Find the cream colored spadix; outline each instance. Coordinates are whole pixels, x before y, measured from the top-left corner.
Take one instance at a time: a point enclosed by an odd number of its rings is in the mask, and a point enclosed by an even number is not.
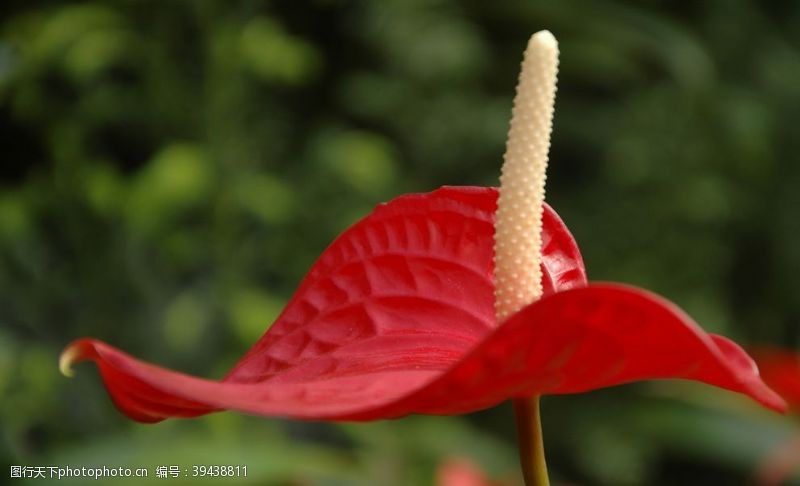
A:
[[[500,184],[500,191],[496,216],[494,245],[495,255],[495,310],[497,321],[501,322],[511,315],[540,297],[542,293],[540,264],[542,208],[555,97],[558,62],[558,45],[550,31],[540,31],[532,36],[525,51],[515,97]]]

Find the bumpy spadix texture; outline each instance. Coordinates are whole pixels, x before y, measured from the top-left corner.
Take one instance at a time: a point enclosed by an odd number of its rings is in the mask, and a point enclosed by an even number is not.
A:
[[[498,325],[494,315],[493,236],[497,191],[490,188],[452,188],[425,194],[405,195],[379,207],[336,239],[313,266],[278,319],[222,381],[205,380],[145,363],[103,342],[88,338],[75,341],[65,350],[64,369],[81,360],[95,360],[115,406],[135,421],[154,422],[170,417],[191,417],[227,408],[262,415],[331,420],[367,420],[403,416],[411,413],[456,414],[483,409],[508,399],[546,394],[573,393],[644,379],[675,377],[696,380],[746,394],[770,408],[783,409],[784,403],[760,379],[754,363],[738,346],[722,337],[707,334],[672,303],[640,289],[612,284],[588,285],[578,247],[556,213],[545,205],[542,221],[542,283],[545,295]]]
[[[522,308],[542,295],[540,266],[541,222],[546,170],[552,127],[558,60],[558,47],[555,39],[549,31],[542,31],[531,37],[525,52],[515,98],[502,171],[495,232],[495,306],[499,323]]]

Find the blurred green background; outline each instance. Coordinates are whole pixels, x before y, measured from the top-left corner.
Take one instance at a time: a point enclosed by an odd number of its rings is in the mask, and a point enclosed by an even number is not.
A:
[[[450,456],[469,458],[494,478],[518,479],[512,415],[507,405],[466,417],[419,417],[364,425],[304,423],[248,417],[232,413],[145,426],[128,421],[113,408],[92,365],[79,367],[74,381],[57,374],[57,355],[73,337],[96,336],[145,359],[202,376],[220,377],[272,321],[315,258],[337,234],[380,202],[406,192],[425,192],[443,185],[494,185],[497,181],[519,61],[529,34],[547,27],[560,39],[562,56],[547,199],[559,210],[580,242],[591,278],[639,284],[674,299],[707,328],[745,344],[770,343],[796,348],[800,343],[800,158],[800,3],[789,1],[624,2],[483,0],[291,1],[2,1],[0,9],[0,478],[8,478],[10,465],[141,466],[208,464],[247,464],[249,484],[431,485],[437,465]],[[749,484],[757,464],[784,441],[800,433],[793,419],[770,414],[731,394],[703,387],[666,382],[621,387],[578,396],[548,397],[542,402],[548,459],[556,483],[616,485]],[[150,480],[96,481],[100,484],[158,484],[152,468]]]

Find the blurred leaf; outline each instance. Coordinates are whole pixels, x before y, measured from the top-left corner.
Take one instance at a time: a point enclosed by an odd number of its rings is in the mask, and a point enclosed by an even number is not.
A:
[[[213,187],[214,179],[213,169],[207,155],[202,147],[194,144],[181,143],[170,145],[163,149],[136,175],[131,184],[127,205],[127,216],[133,227],[145,233],[156,229],[187,210],[201,206],[207,201]]]
[[[325,132],[319,136],[312,147],[312,157],[321,168],[333,174],[342,182],[363,193],[370,194],[380,194],[396,178],[396,157],[394,148],[389,141],[382,137],[372,133],[354,130]]]
[[[120,205],[121,195],[125,190],[124,181],[118,172],[110,165],[103,163],[88,165],[84,174],[84,188],[85,196],[90,206],[101,215],[109,216],[116,212]]]
[[[247,466],[247,477],[234,478],[235,484],[266,484],[275,485],[321,479],[342,480],[355,477],[353,465],[346,456],[322,448],[288,442],[285,438],[273,432],[269,433],[262,428],[256,433],[244,432],[234,439],[221,437],[210,437],[207,433],[182,430],[178,433],[173,429],[163,427],[145,434],[132,437],[128,434],[95,439],[91,443],[73,445],[51,454],[47,459],[49,464],[68,465],[72,467],[144,467],[148,469],[148,478],[135,480],[137,484],[161,484],[166,481],[184,484],[195,484],[199,481],[208,484],[231,484],[232,477],[209,477],[197,478],[192,476],[192,465],[236,465]],[[156,467],[178,465],[182,475],[177,478],[160,479],[156,477]],[[64,484],[86,484],[87,478],[61,478]]]
[[[23,197],[15,192],[10,191],[5,193],[0,193],[0,238],[11,241],[20,239],[28,234],[31,229],[31,225],[30,216]]]
[[[255,174],[246,176],[239,180],[235,186],[235,191],[238,202],[243,209],[266,224],[274,224],[284,222],[291,218],[295,202],[294,192],[288,184],[276,178],[266,174]]]
[[[199,342],[208,326],[210,318],[210,311],[202,297],[190,291],[186,291],[174,298],[165,311],[164,318],[164,337],[170,348],[183,352],[187,352],[198,349]]]
[[[275,81],[291,85],[302,84],[310,81],[321,68],[321,57],[314,46],[300,38],[288,34],[277,21],[267,18],[254,18],[244,28],[241,35],[241,52],[246,66],[259,76],[268,81]]]
[[[237,290],[233,295],[229,307],[229,313],[234,332],[241,342],[246,345],[251,345],[269,328],[283,309],[285,302],[266,293],[254,286]]]
[[[118,30],[100,30],[84,34],[71,47],[66,54],[64,61],[65,67],[72,78],[79,82],[86,82],[104,71],[117,62],[124,60],[128,54],[129,45],[132,41],[125,32]]]

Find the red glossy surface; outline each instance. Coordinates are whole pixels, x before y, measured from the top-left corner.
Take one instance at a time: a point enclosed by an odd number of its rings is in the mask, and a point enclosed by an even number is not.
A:
[[[492,267],[493,221],[498,191],[490,188],[451,187],[429,193],[403,196],[381,206],[336,239],[313,266],[288,305],[270,329],[220,382],[200,379],[144,363],[100,341],[82,338],[69,346],[75,361],[95,360],[115,405],[132,419],[149,423],[173,416],[190,417],[224,408],[252,413],[306,419],[363,420],[403,416],[412,413],[451,414],[468,412],[491,406],[509,398],[551,393],[573,393],[643,379],[676,377],[697,380],[746,394],[770,408],[782,409],[783,401],[761,382],[753,362],[737,345],[723,338],[706,334],[673,304],[640,289],[609,284],[588,286],[578,247],[555,212],[546,207],[543,222],[543,284],[546,295],[497,327],[494,319]]]

